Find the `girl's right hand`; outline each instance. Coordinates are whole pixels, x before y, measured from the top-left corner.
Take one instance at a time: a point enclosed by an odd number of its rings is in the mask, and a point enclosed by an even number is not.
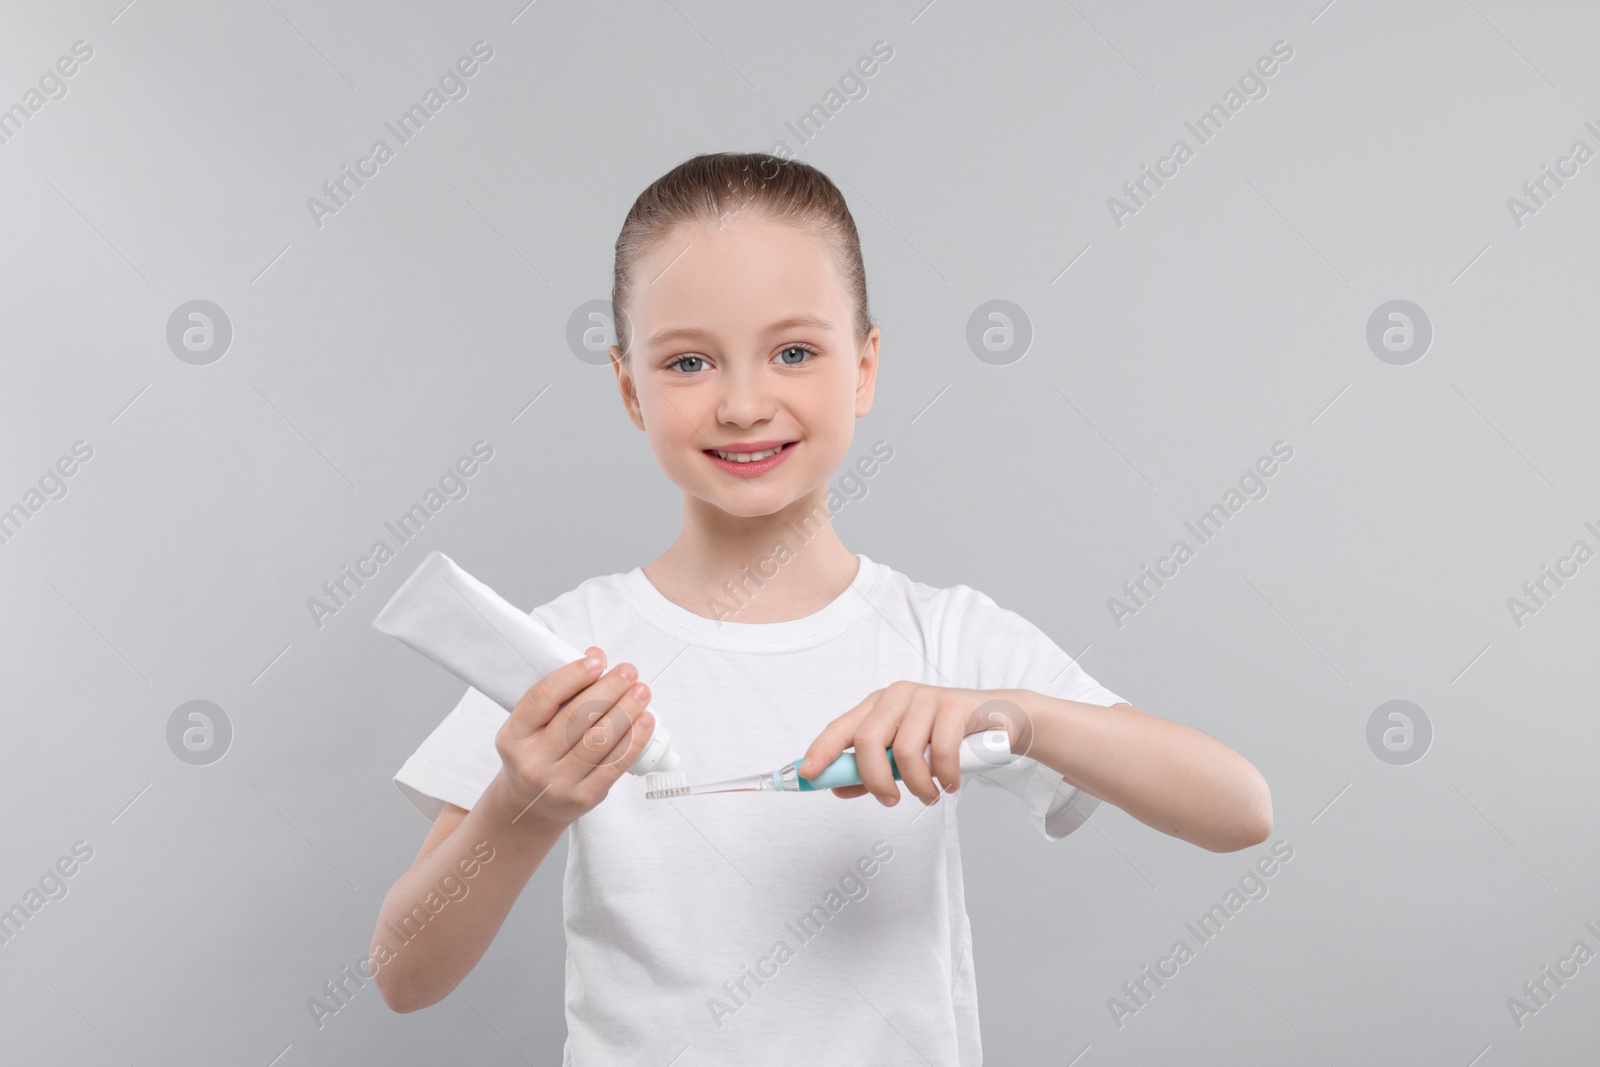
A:
[[[503,763],[501,779],[520,810],[516,821],[533,819],[559,831],[598,804],[643,750],[653,731],[654,718],[643,711],[650,701],[649,687],[637,682],[638,670],[626,661],[602,676],[604,652],[591,645],[584,658],[565,665],[549,673],[526,692],[496,735],[496,747]]]

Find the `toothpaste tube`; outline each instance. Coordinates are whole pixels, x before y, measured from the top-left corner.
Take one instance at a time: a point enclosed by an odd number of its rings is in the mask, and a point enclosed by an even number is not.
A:
[[[372,625],[439,664],[510,712],[533,685],[551,671],[584,657],[531,615],[513,606],[438,550],[430,552],[376,616]],[[650,741],[628,769],[635,776],[674,769],[680,761],[654,702],[650,709],[655,721]]]

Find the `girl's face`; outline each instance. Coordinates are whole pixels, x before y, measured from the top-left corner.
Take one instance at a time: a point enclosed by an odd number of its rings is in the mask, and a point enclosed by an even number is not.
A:
[[[684,492],[735,516],[770,516],[821,488],[845,458],[857,419],[871,410],[880,331],[874,326],[864,344],[855,344],[852,304],[830,252],[821,241],[791,225],[747,215],[722,225],[684,225],[637,265],[636,288],[626,309],[632,350],[625,362],[617,345],[610,349],[624,402],[634,423],[645,430],[660,467]],[[744,465],[717,458],[713,451],[759,453],[784,445],[778,457]]]

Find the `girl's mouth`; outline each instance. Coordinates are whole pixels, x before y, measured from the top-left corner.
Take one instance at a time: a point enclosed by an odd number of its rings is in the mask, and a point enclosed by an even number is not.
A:
[[[725,459],[714,450],[703,450],[713,463],[729,473],[746,478],[755,477],[771,471],[784,462],[798,442],[791,441],[786,443],[775,453],[764,458],[743,462],[732,459]]]

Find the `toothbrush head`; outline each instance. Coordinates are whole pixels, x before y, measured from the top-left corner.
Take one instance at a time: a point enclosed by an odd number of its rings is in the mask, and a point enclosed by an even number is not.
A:
[[[669,799],[687,795],[690,791],[686,772],[679,770],[668,770],[648,773],[645,777],[646,790],[645,799]]]

